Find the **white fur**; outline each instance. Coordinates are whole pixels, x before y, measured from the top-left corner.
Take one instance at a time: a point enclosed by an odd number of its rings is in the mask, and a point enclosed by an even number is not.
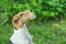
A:
[[[23,28],[19,28],[18,30],[14,29],[14,33],[11,38],[10,40],[15,44],[32,44],[32,38],[26,27],[26,25],[24,25]]]
[[[37,18],[35,17],[37,16],[33,14],[35,13],[30,12],[32,13],[29,15],[30,20]]]

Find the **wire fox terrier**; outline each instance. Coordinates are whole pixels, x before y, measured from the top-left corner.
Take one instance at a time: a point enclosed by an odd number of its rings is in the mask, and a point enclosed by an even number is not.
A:
[[[26,27],[26,24],[25,23],[29,20],[35,19],[36,18],[36,14],[35,16],[34,13],[33,14],[31,10],[27,10],[23,12],[21,12],[19,13],[14,16],[13,15],[12,24],[15,26],[14,31],[14,32],[11,38],[10,39],[9,43],[7,44],[33,44],[32,39],[32,38]]]

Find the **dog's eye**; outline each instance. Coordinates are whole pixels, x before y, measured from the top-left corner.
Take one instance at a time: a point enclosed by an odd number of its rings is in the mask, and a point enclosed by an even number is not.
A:
[[[22,14],[20,14],[20,17],[22,17]]]

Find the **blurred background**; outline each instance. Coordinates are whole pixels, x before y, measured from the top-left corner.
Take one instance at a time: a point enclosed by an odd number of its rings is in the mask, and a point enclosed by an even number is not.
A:
[[[11,22],[12,17],[16,14],[23,11],[30,9],[31,10],[36,14],[37,18],[31,21],[27,22],[27,27],[29,32],[31,33],[34,44],[66,44],[66,0],[0,0],[0,44],[7,44],[9,39],[13,33],[13,29],[14,27]]]

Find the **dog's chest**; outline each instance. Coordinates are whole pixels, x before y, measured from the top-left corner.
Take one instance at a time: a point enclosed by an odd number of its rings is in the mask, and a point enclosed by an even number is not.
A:
[[[11,38],[12,42],[16,44],[28,44],[32,42],[32,40],[31,36],[27,30],[27,28],[22,28],[18,30],[14,30],[14,33]]]

